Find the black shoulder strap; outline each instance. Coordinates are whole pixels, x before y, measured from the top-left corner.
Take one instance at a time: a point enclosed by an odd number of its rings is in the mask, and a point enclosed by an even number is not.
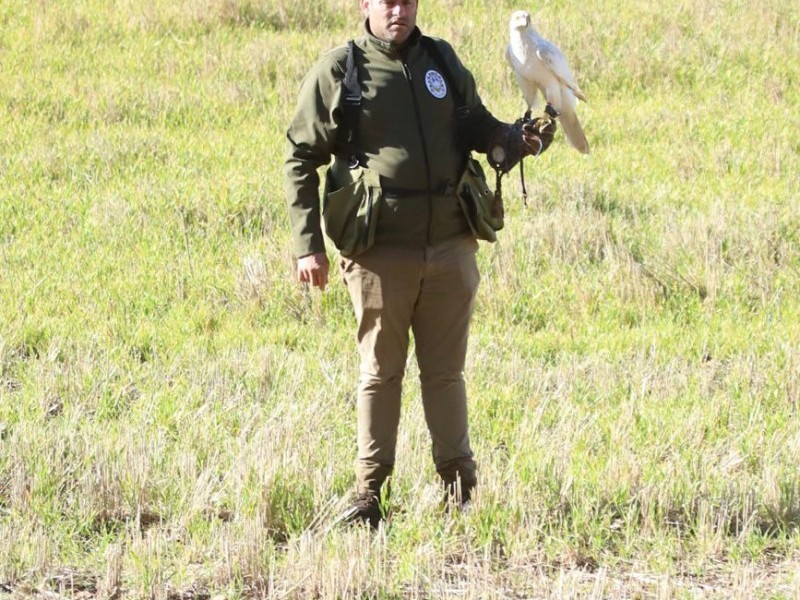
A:
[[[360,83],[358,77],[358,70],[355,61],[355,44],[353,40],[349,40],[348,45],[346,64],[346,70],[343,82],[343,95],[342,99],[344,134],[344,141],[349,147],[353,143],[361,110],[362,98]]]

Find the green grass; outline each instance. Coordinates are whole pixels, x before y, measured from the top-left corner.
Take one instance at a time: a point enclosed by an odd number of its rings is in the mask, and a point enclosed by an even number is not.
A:
[[[800,320],[800,65],[800,28],[790,2],[551,2],[533,5],[465,0],[423,1],[418,22],[425,32],[449,39],[475,75],[485,104],[505,121],[519,117],[524,105],[502,54],[510,11],[528,7],[539,30],[564,49],[590,102],[578,107],[593,153],[582,158],[559,137],[545,156],[525,162],[530,200],[524,208],[516,172],[505,182],[507,223],[499,244],[480,248],[482,278],[466,372],[481,489],[468,515],[442,516],[413,363],[406,380],[391,528],[379,535],[330,527],[353,487],[356,361],[350,304],[338,277],[323,295],[295,285],[281,178],[284,135],[301,77],[320,53],[360,33],[356,2],[332,0],[308,4],[263,0],[8,2],[0,6],[0,595],[118,596],[129,598],[293,597],[387,598],[794,598],[800,593]]]

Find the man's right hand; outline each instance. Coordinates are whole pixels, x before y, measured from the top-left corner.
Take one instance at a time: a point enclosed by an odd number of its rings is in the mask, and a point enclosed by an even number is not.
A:
[[[315,287],[319,287],[323,292],[328,282],[329,270],[329,261],[325,252],[307,255],[298,259],[297,264],[297,275],[299,282],[308,283]]]

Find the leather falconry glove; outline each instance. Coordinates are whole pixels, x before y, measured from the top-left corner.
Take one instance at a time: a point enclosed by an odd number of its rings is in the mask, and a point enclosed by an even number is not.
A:
[[[487,155],[488,162],[497,171],[503,174],[507,173],[523,158],[527,156],[537,156],[546,150],[552,142],[557,126],[554,116],[548,110],[545,116],[532,119],[528,117],[519,119],[510,125],[504,125],[497,128],[490,138]]]

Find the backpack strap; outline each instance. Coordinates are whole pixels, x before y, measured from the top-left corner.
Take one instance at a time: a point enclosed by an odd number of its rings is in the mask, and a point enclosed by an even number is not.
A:
[[[348,146],[353,143],[361,111],[362,97],[361,88],[359,83],[357,66],[355,63],[355,44],[353,40],[349,40],[348,45],[345,76],[343,80],[343,93],[342,104],[344,112],[345,140]]]
[[[463,134],[471,130],[473,119],[480,116],[479,112],[474,111],[471,107],[467,106],[463,97],[457,88],[451,83],[455,80],[452,73],[433,39],[426,36],[421,36],[421,43],[438,67],[452,92],[456,105],[456,118],[459,125],[459,131]],[[493,210],[497,210],[502,218],[503,209],[502,190],[502,174],[500,170],[495,169],[496,174]],[[524,178],[524,170],[520,159],[520,170],[523,193],[523,198],[527,200]],[[482,106],[477,111],[485,110]],[[469,158],[469,151],[466,156]]]

